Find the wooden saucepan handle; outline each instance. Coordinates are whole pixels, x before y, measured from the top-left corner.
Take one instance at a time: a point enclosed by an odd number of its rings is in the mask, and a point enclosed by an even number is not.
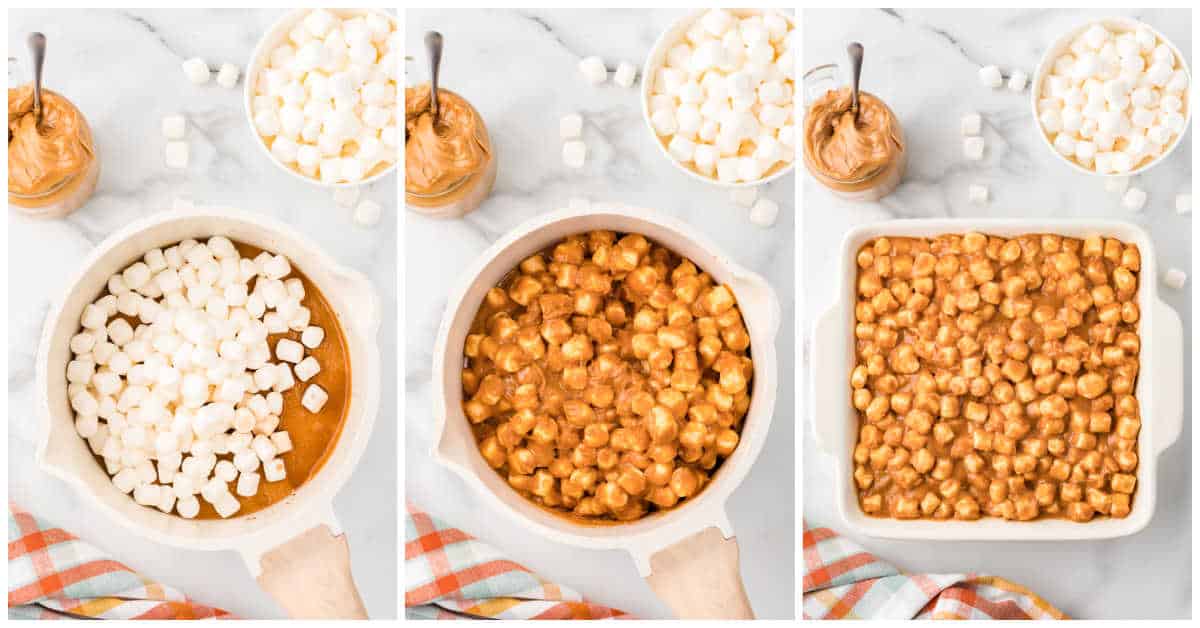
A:
[[[741,579],[738,548],[735,536],[725,539],[719,528],[710,527],[657,552],[650,557],[651,574],[645,578],[658,597],[664,601],[680,619],[755,619]]]
[[[293,619],[367,619],[367,613],[351,574],[348,545],[344,534],[334,536],[327,525],[319,525],[263,554],[261,558],[262,571],[257,580],[263,589],[277,601]]]

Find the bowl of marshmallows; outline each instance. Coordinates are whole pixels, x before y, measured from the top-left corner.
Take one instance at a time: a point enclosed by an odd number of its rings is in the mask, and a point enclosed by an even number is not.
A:
[[[1090,22],[1068,32],[1048,49],[1035,73],[1032,94],[1033,112],[1045,144],[1064,161],[1080,172],[1105,176],[1132,176],[1157,164],[1177,146],[1191,119],[1187,92],[1191,77],[1182,53],[1156,30],[1132,18],[1114,17]]]
[[[332,187],[354,186],[372,182],[394,170],[398,161],[397,88],[402,42],[397,19],[386,11],[366,9],[301,9],[288,13],[273,25],[256,47],[247,68],[244,99],[246,113],[259,144],[272,161],[291,174],[309,182]]]
[[[674,24],[658,38],[643,68],[642,100],[644,118],[661,151],[679,168],[695,179],[728,187],[746,187],[764,184],[793,170],[795,157],[794,110],[798,38],[793,17],[779,11],[752,9],[715,9],[695,11]]]

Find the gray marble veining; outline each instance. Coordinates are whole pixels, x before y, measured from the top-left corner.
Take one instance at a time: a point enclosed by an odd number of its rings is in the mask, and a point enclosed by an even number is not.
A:
[[[839,274],[835,263],[843,234],[853,225],[888,219],[914,217],[1081,217],[1125,219],[1146,228],[1155,240],[1160,268],[1191,269],[1191,217],[1174,213],[1174,196],[1191,190],[1191,133],[1168,159],[1132,181],[1149,193],[1149,201],[1141,214],[1122,209],[1117,195],[1106,193],[1100,179],[1078,173],[1059,161],[1038,139],[1030,111],[1028,91],[1018,94],[981,87],[976,72],[983,64],[1022,69],[1031,75],[1044,49],[1062,31],[1093,18],[1116,13],[1144,20],[1165,34],[1191,60],[1191,11],[1156,9],[1114,11],[1040,10],[888,10],[810,10],[803,12],[804,67],[841,60],[845,41],[860,40],[868,51],[862,87],[886,100],[902,122],[909,145],[908,173],[901,188],[878,204],[853,204],[837,200],[809,176],[803,176],[802,259],[804,296],[803,320],[805,368],[811,322],[832,303]],[[1191,395],[1187,394],[1183,435],[1160,457],[1157,511],[1148,528],[1133,536],[1109,541],[1068,543],[924,543],[855,538],[867,548],[907,571],[979,571],[1004,576],[1033,589],[1071,616],[1092,619],[1191,617]],[[804,425],[803,470],[804,516],[809,524],[838,527],[840,520],[833,503],[829,458],[812,443],[811,420],[822,420],[818,408]],[[962,155],[959,118],[972,110],[982,114],[987,148],[983,162],[968,162]],[[1185,327],[1185,382],[1190,381],[1191,282],[1180,292],[1160,284],[1160,296],[1180,313]],[[988,184],[993,199],[986,207],[967,203],[967,185]]]
[[[750,225],[746,210],[732,205],[727,192],[690,179],[667,162],[654,145],[641,114],[637,88],[623,89],[610,82],[596,88],[586,84],[576,67],[581,57],[599,54],[612,71],[621,60],[641,66],[656,36],[683,11],[601,10],[407,10],[406,54],[412,58],[406,66],[409,84],[427,81],[421,36],[434,28],[446,36],[441,84],[467,98],[479,109],[488,126],[499,157],[499,175],[493,194],[479,210],[458,221],[439,221],[406,214],[406,488],[408,500],[498,547],[505,554],[551,580],[574,588],[590,599],[645,617],[667,617],[668,611],[639,578],[631,560],[621,551],[585,551],[531,537],[429,457],[432,437],[430,368],[432,347],[449,288],[474,258],[509,229],[539,214],[567,206],[568,198],[579,197],[656,209],[683,219],[702,231],[740,263],[768,278],[783,304],[785,321],[777,342],[781,385],[768,444],[727,507],[741,548],[742,572],[749,597],[760,618],[793,618],[795,586],[793,557],[795,549],[792,362],[794,306],[794,174],[775,181],[762,192],[781,204],[779,222],[768,230]],[[569,112],[581,112],[589,153],[586,167],[574,172],[562,165],[558,118]]]
[[[397,613],[396,397],[388,383],[396,380],[396,327],[397,305],[397,179],[393,175],[363,190],[365,195],[385,205],[384,221],[372,230],[354,226],[349,211],[335,206],[330,192],[297,180],[272,165],[256,145],[243,111],[241,82],[235,90],[188,84],[179,65],[184,59],[199,55],[215,66],[227,62],[244,67],[258,38],[283,12],[279,10],[138,10],[9,10],[8,15],[9,86],[24,83],[31,76],[25,62],[24,34],[38,29],[49,37],[45,84],[72,99],[87,116],[95,136],[102,172],[97,192],[85,207],[62,221],[34,221],[8,211],[9,496],[14,502],[86,539],[134,569],[177,588],[202,603],[221,607],[243,617],[281,617],[283,611],[258,588],[236,553],[185,551],[147,542],[102,516],[87,516],[90,507],[72,489],[38,469],[33,459],[35,432],[33,362],[49,302],[58,296],[87,253],[111,232],[140,217],[171,209],[174,198],[257,211],[282,219],[318,243],[343,263],[369,275],[384,307],[380,339],[384,393],[371,441],[356,471],[335,500],[334,509],[349,538],[354,574],[369,613],[376,618],[395,618]],[[182,112],[187,119],[192,160],[185,171],[168,171],[163,164],[162,116]]]

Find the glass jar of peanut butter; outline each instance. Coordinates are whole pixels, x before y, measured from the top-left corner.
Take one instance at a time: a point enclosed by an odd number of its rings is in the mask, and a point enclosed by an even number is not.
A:
[[[891,193],[900,184],[906,165],[906,147],[902,128],[892,110],[879,98],[865,91],[860,91],[858,115],[851,111],[851,89],[845,87],[827,90],[806,102],[807,112],[805,117],[804,156],[805,165],[814,178],[840,197],[854,201],[876,201]]]
[[[89,124],[77,107],[61,94],[42,88],[42,114],[40,123],[34,109],[33,84],[16,87],[8,91],[9,133],[8,156],[8,196],[10,205],[30,216],[50,218],[62,217],[81,207],[95,191],[100,168]]]
[[[438,88],[439,111],[436,120],[431,110],[430,86],[426,84],[405,89],[406,128],[405,170],[406,208],[431,217],[447,218],[460,217],[476,209],[489,194],[496,178],[497,164],[486,126],[478,111],[466,100],[450,90]]]

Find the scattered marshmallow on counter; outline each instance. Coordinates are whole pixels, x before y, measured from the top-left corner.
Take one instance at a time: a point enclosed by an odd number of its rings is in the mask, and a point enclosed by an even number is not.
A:
[[[352,208],[359,200],[361,191],[360,187],[354,186],[342,186],[335,189],[333,193],[333,200],[338,207],[345,208]]]
[[[970,136],[963,139],[963,152],[965,157],[969,160],[978,161],[983,159],[985,147],[985,142],[983,136]]]
[[[1191,210],[1191,203],[1192,199],[1190,194],[1180,194],[1176,196],[1175,207],[1178,214],[1190,214]]]
[[[968,186],[968,197],[970,202],[979,205],[983,205],[988,203],[990,194],[987,186],[976,184],[972,184]]]
[[[226,89],[233,89],[237,84],[239,78],[240,72],[239,68],[235,65],[228,63],[224,63],[219,70],[216,79],[217,84]]]
[[[378,224],[382,217],[382,206],[378,203],[369,199],[365,199],[356,206],[353,216],[354,223],[364,227],[372,227]]]
[[[603,83],[607,80],[607,69],[602,59],[597,56],[591,56],[583,59],[579,62],[578,67],[585,80],[592,85],[599,85]]]
[[[559,128],[561,139],[568,140],[580,138],[582,133],[583,120],[581,115],[577,113],[572,113],[563,116],[560,120]]]
[[[1140,188],[1132,187],[1125,192],[1122,198],[1122,204],[1125,209],[1136,212],[1141,211],[1145,205],[1147,198],[1147,193]]]
[[[170,141],[166,143],[164,151],[164,162],[167,167],[173,169],[184,169],[188,166],[189,160],[189,143],[182,141]]]
[[[966,137],[980,135],[982,131],[982,116],[978,113],[973,112],[964,115],[961,120],[961,134]]]
[[[1000,69],[994,65],[989,65],[981,68],[978,73],[980,81],[984,86],[994,89],[1001,87],[1004,81]]]
[[[1104,185],[1107,192],[1117,194],[1124,195],[1130,184],[1130,177],[1106,177]]]
[[[187,60],[182,63],[183,71],[188,81],[196,85],[206,84],[211,79],[211,72],[206,62],[201,58],[196,57]]]
[[[749,215],[751,223],[757,226],[765,228],[771,226],[776,222],[779,210],[778,204],[769,198],[760,198],[751,207]]]
[[[236,480],[238,495],[253,496],[259,485],[248,477],[264,461],[292,448],[289,434],[277,435],[284,403],[280,394],[294,383],[288,364],[272,362],[267,318],[281,319],[284,329],[301,330],[305,345],[281,338],[282,351],[319,345],[325,331],[308,325],[310,313],[302,304],[303,284],[291,275],[291,264],[285,257],[265,252],[252,259],[240,256],[232,240],[216,235],[203,243],[189,239],[162,249],[154,248],[107,281],[108,293],[85,307],[80,320],[81,329],[68,343],[73,356],[67,366],[68,392],[77,432],[100,457],[115,486],[142,505],[192,518],[199,514],[197,495],[212,505],[221,517],[232,517],[241,507],[228,486]],[[321,369],[314,357],[295,360],[309,379]],[[268,480],[281,477],[273,468],[266,476]],[[259,435],[266,445],[254,443],[253,433]],[[117,314],[137,319],[135,324]]]
[[[186,134],[186,120],[184,116],[176,114],[163,117],[161,126],[164,137],[170,140],[180,140],[184,138]]]
[[[1013,70],[1010,74],[1007,84],[1008,90],[1015,92],[1023,92],[1027,85],[1029,76],[1024,71],[1020,70]]]
[[[575,169],[582,168],[586,162],[587,148],[583,141],[573,140],[564,143],[562,150],[562,158],[563,162],[567,167]]]
[[[633,86],[636,80],[637,71],[636,66],[628,62],[621,62],[618,66],[613,76],[613,81],[618,85],[625,88],[629,88]]]
[[[774,11],[741,19],[723,8],[706,11],[668,50],[664,65],[642,80],[648,82],[650,124],[673,159],[697,173],[727,183],[756,181],[795,160],[793,121],[796,34],[787,18]]]
[[[734,188],[731,192],[731,200],[738,206],[746,208],[751,208],[754,204],[758,197],[758,191],[757,187],[742,187],[740,188]]]
[[[1186,282],[1187,276],[1184,271],[1174,268],[1170,268],[1163,274],[1163,282],[1169,287],[1176,290],[1182,289]]]
[[[254,127],[275,158],[288,167],[324,183],[359,182],[398,162],[398,148],[392,140],[396,137],[398,92],[396,82],[399,71],[401,36],[390,20],[375,13],[343,19],[324,9],[311,10],[285,41],[270,52],[256,75],[252,105]]]
[[[1111,32],[1101,24],[1093,24],[1056,59],[1051,72],[1036,87],[1039,124],[1056,151],[1081,166],[1103,174],[1129,172],[1162,155],[1184,130],[1186,123],[1184,96],[1188,86],[1188,77],[1170,46],[1145,25],[1132,32]]]

